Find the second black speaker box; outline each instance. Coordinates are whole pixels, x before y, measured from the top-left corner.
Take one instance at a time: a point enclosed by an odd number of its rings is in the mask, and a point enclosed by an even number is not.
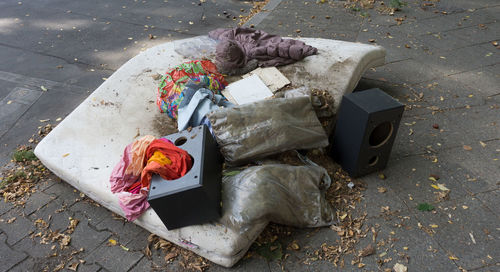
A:
[[[351,177],[358,177],[384,168],[387,164],[392,147],[399,125],[404,109],[404,105],[400,103],[378,88],[351,93],[343,96],[337,118],[336,126],[332,144],[331,154],[336,161],[349,173]]]

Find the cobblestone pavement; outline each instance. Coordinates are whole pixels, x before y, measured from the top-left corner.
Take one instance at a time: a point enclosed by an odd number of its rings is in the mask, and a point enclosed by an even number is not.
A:
[[[375,245],[375,254],[358,259],[346,256],[343,270],[385,271],[400,262],[411,271],[498,271],[500,263],[500,219],[500,61],[497,44],[500,40],[500,2],[493,0],[475,0],[406,1],[393,15],[387,7],[400,1],[361,1],[271,1],[265,9],[246,24],[280,35],[328,38],[382,45],[387,49],[386,65],[367,71],[358,85],[357,90],[379,87],[407,105],[389,163],[382,180],[377,173],[360,178],[366,185],[361,203],[355,208],[359,213],[368,212],[364,226],[376,229],[376,239],[370,234],[355,247],[360,250],[371,244]],[[142,49],[166,41],[205,33],[212,28],[237,25],[231,17],[247,12],[251,4],[240,1],[178,1],[151,2],[141,1],[60,1],[22,2],[8,0],[0,2],[0,140],[0,163],[6,163],[16,145],[26,143],[44,118],[56,125],[56,118],[66,116],[94,89],[119,66]],[[40,271],[49,266],[51,270],[72,257],[65,265],[66,270],[77,261],[77,271],[148,271],[155,267],[171,271],[184,270],[177,260],[167,265],[160,251],[154,251],[151,260],[144,255],[149,232],[119,219],[56,177],[52,176],[39,184],[23,208],[0,201],[0,271]],[[331,262],[320,260],[303,263],[324,245],[334,245],[339,238],[337,233],[328,228],[317,229],[294,230],[292,237],[280,238],[279,242],[285,246],[294,240],[301,246],[300,251],[285,249],[287,257],[280,261],[271,261],[255,256],[243,259],[231,271],[320,271],[337,269]],[[72,230],[70,245],[63,248],[43,241],[37,219],[44,219],[52,230]],[[419,203],[429,203],[436,208],[430,212],[418,211]],[[439,184],[449,189],[447,196],[438,201]],[[10,100],[17,107],[8,113],[4,105]],[[213,264],[208,271],[230,270]],[[42,85],[51,90],[47,93],[39,89]],[[73,228],[71,223],[76,218],[80,223]],[[110,241],[116,241],[120,246],[110,246]]]

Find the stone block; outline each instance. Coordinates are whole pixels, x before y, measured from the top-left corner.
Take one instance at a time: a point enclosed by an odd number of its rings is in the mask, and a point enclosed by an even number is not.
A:
[[[90,264],[95,263],[110,271],[127,271],[133,267],[144,256],[142,252],[126,251],[118,245],[114,246],[109,246],[105,244],[101,244],[97,249],[93,250],[91,254],[85,258],[86,262]]]
[[[0,229],[7,234],[7,238],[6,243],[9,245],[14,245],[25,237],[29,235],[35,228],[34,224],[29,220],[25,218],[21,212],[17,209],[14,209],[1,216],[2,222],[0,222]],[[6,223],[13,218],[16,219],[11,223]]]
[[[25,253],[16,251],[17,250],[13,250],[7,245],[6,240],[6,234],[2,233],[0,235],[0,271],[5,272],[3,271],[8,271],[17,264],[24,260],[27,256]]]

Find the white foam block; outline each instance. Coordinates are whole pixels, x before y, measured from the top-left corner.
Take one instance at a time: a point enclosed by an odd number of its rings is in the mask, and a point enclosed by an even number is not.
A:
[[[244,78],[248,77],[252,75],[258,75],[259,77],[270,90],[274,93],[285,86],[291,83],[276,67],[270,67],[260,68],[260,67],[242,76]]]
[[[37,157],[55,174],[106,208],[118,214],[123,215],[116,196],[110,192],[109,176],[115,164],[119,161],[125,147],[139,135],[151,134],[158,137],[162,136],[153,124],[160,114],[154,102],[158,83],[151,78],[158,73],[162,74],[170,68],[188,60],[176,53],[174,49],[184,42],[199,41],[200,36],[188,39],[170,42],[148,49],[130,60],[121,67],[100,86],[40,142],[34,151]],[[284,73],[293,83],[302,82],[314,87],[319,84],[332,93],[336,99],[343,94],[352,91],[364,70],[375,65],[383,65],[385,56],[385,49],[376,46],[324,39],[300,38],[306,43],[318,48],[319,55],[308,57],[303,61],[281,68],[289,73]],[[152,208],[148,210],[134,222],[151,232],[184,248],[191,250],[215,263],[229,267],[242,258],[250,246],[266,225],[265,223],[254,226],[244,233],[236,233],[219,224],[209,224],[187,227],[168,231]]]

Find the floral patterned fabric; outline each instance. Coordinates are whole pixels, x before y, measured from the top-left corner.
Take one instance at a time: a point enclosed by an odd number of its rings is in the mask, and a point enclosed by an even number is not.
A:
[[[161,112],[167,113],[170,118],[177,119],[177,113],[178,107],[183,98],[182,92],[186,83],[191,79],[196,82],[205,81],[208,88],[214,92],[214,94],[219,94],[228,84],[222,75],[218,73],[215,64],[208,60],[194,60],[176,66],[167,72],[162,78],[158,88],[157,99],[157,104]]]

